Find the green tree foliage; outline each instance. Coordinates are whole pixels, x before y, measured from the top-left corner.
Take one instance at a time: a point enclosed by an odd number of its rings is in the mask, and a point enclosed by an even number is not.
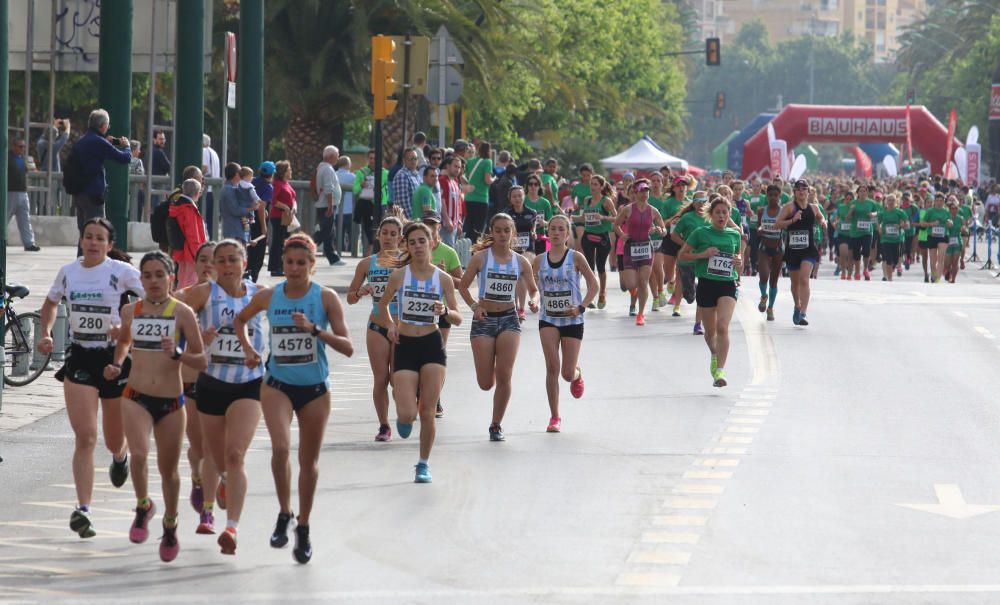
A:
[[[792,103],[860,105],[876,103],[893,76],[888,67],[873,63],[870,46],[856,42],[849,34],[838,37],[806,36],[772,44],[763,23],[755,21],[744,25],[735,38],[724,46],[722,53],[722,65],[718,67],[700,67],[689,91],[692,131],[698,135],[687,147],[688,158],[697,163],[707,163],[712,149],[733,130],[741,128],[759,114],[776,111],[780,97],[782,106]],[[716,92],[725,92],[726,105],[721,119],[714,119],[713,112]]]

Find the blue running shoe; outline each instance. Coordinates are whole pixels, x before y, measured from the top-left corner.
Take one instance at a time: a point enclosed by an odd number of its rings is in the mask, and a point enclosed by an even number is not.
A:
[[[397,432],[401,438],[405,439],[409,437],[412,431],[413,427],[413,423],[402,423],[397,418]]]
[[[501,427],[499,424],[491,424],[489,428],[489,435],[490,441],[496,442],[500,442],[505,441],[505,436]]]
[[[798,325],[801,326],[808,326],[809,324],[807,320],[806,316],[804,313],[800,314]]]
[[[418,463],[415,467],[415,476],[414,483],[432,483],[432,477],[429,471],[429,466],[425,463]]]
[[[793,324],[795,325],[799,325],[801,316],[799,308],[795,308],[793,312]]]

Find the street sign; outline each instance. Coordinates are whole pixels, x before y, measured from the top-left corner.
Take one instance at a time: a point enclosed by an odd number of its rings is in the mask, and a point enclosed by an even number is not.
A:
[[[394,57],[396,64],[393,78],[400,86],[405,87],[409,94],[425,94],[427,90],[427,71],[429,56],[430,39],[422,36],[409,36],[410,52],[408,63],[408,73],[404,73],[405,63],[406,36],[392,36],[390,37],[396,43]]]
[[[460,51],[454,42],[446,28],[442,25],[435,35],[430,44],[430,65],[440,64],[443,63],[449,65],[464,65],[464,59]],[[444,42],[444,55],[442,58],[440,44]]]
[[[236,38],[234,32],[226,32],[225,39],[226,52],[225,55],[225,62],[227,78],[228,82],[236,82],[237,58],[237,51]]]
[[[232,109],[236,109],[236,94],[237,84],[231,81],[227,83],[227,104],[228,108]]]
[[[461,95],[464,85],[464,81],[462,76],[455,66],[449,65],[443,68],[439,65],[433,65],[429,68],[426,96],[431,103],[439,105],[449,105],[457,102]],[[444,72],[444,85],[442,94],[440,78]]]

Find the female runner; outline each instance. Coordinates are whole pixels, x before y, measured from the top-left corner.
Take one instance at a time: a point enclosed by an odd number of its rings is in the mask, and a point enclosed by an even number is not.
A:
[[[696,230],[708,224],[703,214],[704,207],[709,200],[708,192],[699,191],[694,194],[692,202],[675,216],[675,223],[671,230],[671,237],[678,249],[682,248],[688,236]],[[690,304],[696,301],[696,275],[693,261],[681,261],[678,255],[677,273],[680,279],[675,281],[674,296],[677,301],[674,307],[674,316],[680,316],[679,308],[681,296]],[[700,309],[697,309],[693,334],[700,335],[704,333],[702,323]]]
[[[301,564],[308,563],[312,556],[309,525],[319,472],[318,459],[330,411],[329,370],[325,349],[327,345],[349,358],[353,353],[353,347],[345,321],[340,300],[336,293],[311,280],[311,274],[315,271],[316,245],[308,235],[297,233],[285,240],[282,255],[282,268],[286,279],[273,288],[258,291],[232,323],[243,349],[247,367],[253,369],[261,365],[261,354],[248,337],[247,326],[256,315],[266,310],[270,330],[265,382],[261,388],[262,409],[272,444],[272,469],[280,510],[270,542],[272,547],[281,548],[287,544],[287,531],[294,514],[291,508],[290,426],[294,415],[299,420],[299,512],[293,558]]]
[[[397,430],[401,438],[408,438],[418,415],[421,421],[419,459],[415,469],[415,483],[428,483],[432,481],[428,461],[436,434],[436,407],[445,379],[447,353],[438,323],[440,317],[446,317],[450,325],[459,325],[463,319],[457,309],[453,279],[448,274],[432,264],[432,248],[434,239],[431,229],[423,223],[410,223],[404,230],[406,252],[401,262],[404,266],[391,274],[380,304],[380,315],[384,318],[390,341],[396,344],[394,355],[393,392],[397,410]],[[398,291],[398,323],[390,312],[390,301],[395,299]]]
[[[711,354],[710,370],[716,387],[726,387],[725,366],[729,350],[729,326],[735,307],[738,295],[736,282],[742,269],[741,236],[739,231],[727,226],[730,221],[730,206],[724,198],[718,197],[709,204],[707,213],[711,221],[710,226],[701,227],[689,235],[679,255],[680,262],[694,262],[699,281],[697,291],[697,304],[705,325],[704,337]]]
[[[105,379],[114,380],[120,377],[131,346],[133,352],[132,369],[122,396],[121,414],[131,453],[131,477],[137,501],[134,521],[129,532],[130,542],[143,544],[149,537],[148,525],[157,510],[148,492],[148,463],[150,432],[155,436],[158,467],[164,500],[163,533],[159,547],[160,559],[165,562],[173,561],[178,554],[177,525],[180,479],[178,468],[184,436],[186,419],[180,367],[182,363],[199,370],[206,368],[207,362],[196,317],[191,308],[171,296],[175,276],[175,262],[159,250],[145,254],[139,265],[145,294],[144,299],[121,308],[122,327],[112,360],[103,370]]]
[[[361,261],[357,266],[354,278],[348,290],[347,299],[349,304],[357,304],[364,296],[372,296],[372,307],[366,332],[366,344],[373,375],[373,398],[379,426],[375,441],[390,442],[392,434],[388,419],[389,403],[388,389],[392,368],[393,343],[389,340],[386,324],[379,315],[379,304],[383,296],[390,275],[396,267],[403,224],[399,218],[389,215],[380,222],[377,232],[379,252]],[[396,302],[393,298],[390,302],[390,314],[396,313]]]
[[[581,253],[568,247],[572,229],[569,219],[562,215],[556,215],[549,222],[549,236],[551,247],[548,252],[535,258],[532,269],[537,278],[541,293],[541,306],[539,320],[539,333],[546,364],[546,389],[550,410],[549,432],[561,432],[561,418],[559,408],[559,376],[570,383],[570,391],[574,398],[581,398],[585,390],[582,371],[578,364],[584,329],[584,314],[588,304],[596,296],[599,286],[598,280]],[[585,296],[580,291],[580,276],[586,280],[587,292]]]
[[[758,307],[759,312],[766,312],[767,321],[774,321],[774,306],[778,293],[778,284],[784,259],[785,249],[781,231],[776,224],[778,217],[781,213],[780,196],[782,191],[775,185],[768,185],[766,192],[766,204],[757,210],[758,218],[758,226],[757,237],[759,247],[758,258],[758,282],[761,295]]]
[[[775,223],[776,228],[787,230],[788,236],[788,247],[785,254],[785,262],[790,274],[792,294],[794,303],[793,325],[808,326],[807,312],[810,296],[810,280],[813,268],[819,261],[820,252],[816,237],[816,225],[825,228],[826,220],[816,204],[809,202],[809,184],[800,178],[793,186],[793,201],[782,208]]]
[[[85,224],[80,241],[82,256],[61,268],[41,308],[41,338],[38,344],[39,351],[48,355],[53,349],[52,331],[60,301],[66,299],[71,343],[63,368],[55,376],[62,381],[67,413],[75,438],[72,466],[78,504],[70,517],[70,528],[83,539],[97,535],[89,515],[94,482],[94,451],[97,439],[98,407],[102,408],[102,427],[105,445],[113,457],[109,471],[112,484],[120,488],[128,478],[129,470],[126,442],[121,419],[120,400],[131,362],[125,358],[120,376],[113,380],[104,379],[103,368],[113,360],[115,342],[119,334],[121,297],[127,291],[144,294],[139,272],[131,264],[108,258],[114,244],[114,227],[105,218],[92,218]]]
[[[489,427],[490,441],[505,441],[501,425],[512,391],[512,372],[520,340],[521,327],[515,311],[515,292],[518,283],[524,281],[529,299],[528,304],[534,314],[538,309],[535,299],[537,290],[528,261],[510,249],[514,231],[514,220],[508,215],[499,213],[491,219],[488,231],[473,248],[474,253],[459,285],[459,291],[474,313],[470,336],[479,387],[486,392],[494,387],[492,422]],[[478,299],[474,298],[469,291],[472,281],[477,276],[479,284]]]
[[[513,250],[527,259],[530,264],[535,256],[534,248],[535,234],[534,230],[537,223],[538,213],[525,205],[525,191],[519,186],[514,186],[508,191],[509,206],[502,211],[512,217],[515,224],[515,233],[513,243]],[[525,318],[525,309],[526,290],[523,283],[519,283],[516,291],[517,305],[517,312],[519,320],[523,322]]]
[[[667,235],[663,240],[657,254],[667,286],[668,293],[672,294],[668,304],[673,305],[673,317],[679,317],[681,294],[677,289],[675,276],[676,272],[677,258],[681,245],[674,240],[671,235],[680,213],[684,208],[686,203],[686,195],[689,183],[685,177],[678,177],[672,182],[671,195],[667,197],[664,203],[664,209],[661,214],[667,226]]]
[[[934,206],[927,209],[919,225],[928,229],[927,246],[930,258],[931,283],[937,283],[943,274],[944,264],[948,243],[948,230],[953,224],[950,213],[945,207],[945,195],[939,192],[934,195]]]
[[[233,326],[236,315],[243,310],[261,287],[245,277],[248,259],[243,243],[234,239],[224,239],[215,246],[213,259],[217,281],[193,286],[184,299],[199,316],[205,345],[208,350],[208,367],[198,378],[196,389],[198,396],[197,405],[209,457],[217,468],[222,469],[227,488],[227,524],[217,540],[223,554],[235,554],[238,528],[247,490],[247,479],[244,463],[246,452],[252,441],[261,417],[260,391],[263,373],[263,367],[247,368],[243,351]],[[258,351],[263,348],[264,335],[260,315],[250,320],[249,337]],[[202,521],[210,523],[206,529],[199,525],[198,533],[214,533],[210,498],[206,498]],[[212,495],[220,474],[205,479],[206,494]]]
[[[623,263],[620,267],[622,279],[625,287],[633,296],[638,296],[638,313],[636,317],[636,325],[641,326],[645,324],[644,313],[649,291],[648,285],[653,263],[653,251],[650,233],[663,233],[664,224],[659,212],[648,204],[650,187],[648,179],[640,179],[633,184],[633,202],[623,208],[616,218],[614,225],[620,239],[624,241]]]
[[[590,180],[591,195],[584,199],[577,215],[573,217],[574,223],[583,225],[584,229],[579,248],[587,259],[589,266],[598,273],[600,284],[600,294],[598,299],[597,308],[602,309],[606,306],[606,292],[607,280],[605,264],[611,251],[610,235],[616,214],[615,195],[612,185],[600,175],[593,175]]]

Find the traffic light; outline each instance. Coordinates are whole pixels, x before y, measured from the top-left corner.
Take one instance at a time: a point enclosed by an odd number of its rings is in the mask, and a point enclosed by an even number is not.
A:
[[[721,45],[720,38],[715,37],[705,39],[706,50],[705,48],[706,61],[706,65],[711,66],[719,66],[721,63]]]
[[[390,98],[396,90],[397,82],[393,79],[396,63],[393,57],[396,47],[395,43],[391,38],[379,35],[372,37],[372,71],[371,90],[373,97],[373,119],[378,120],[384,119],[393,113],[397,102]]]
[[[714,118],[718,119],[722,117],[722,113],[725,106],[725,92],[719,91],[716,95],[714,110]]]
[[[906,101],[908,105],[915,105],[915,88],[908,88],[906,97],[907,101]]]

